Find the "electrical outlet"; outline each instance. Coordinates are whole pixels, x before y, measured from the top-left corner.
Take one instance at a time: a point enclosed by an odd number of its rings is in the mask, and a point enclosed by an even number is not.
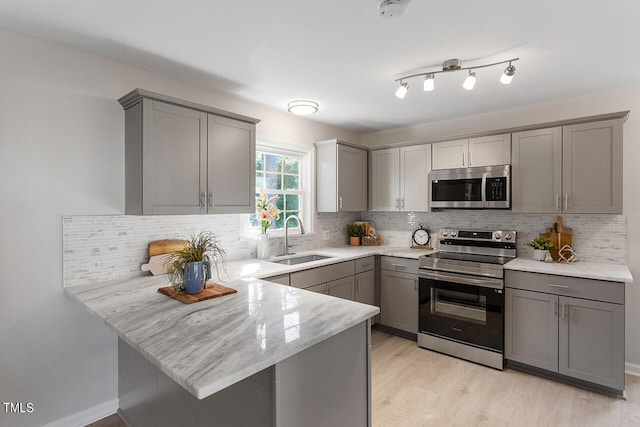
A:
[[[323,235],[322,233],[323,239],[323,241],[327,241],[330,240],[330,230],[323,230]]]

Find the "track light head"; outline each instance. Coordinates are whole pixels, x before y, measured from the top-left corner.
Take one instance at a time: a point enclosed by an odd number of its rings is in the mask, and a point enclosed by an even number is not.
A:
[[[516,68],[509,63],[509,64],[504,71],[500,78],[500,82],[504,84],[508,84],[512,81],[515,74]]]
[[[406,83],[400,82],[400,85],[396,91],[395,94],[398,98],[402,99],[406,96],[408,89],[408,84]]]
[[[476,81],[476,76],[475,72],[471,72],[471,70],[469,70],[469,74],[466,78],[463,84],[463,88],[467,90],[471,90],[474,88]]]
[[[434,82],[434,75],[433,73],[429,73],[425,75],[424,86],[423,85],[424,91],[433,91],[435,87]]]

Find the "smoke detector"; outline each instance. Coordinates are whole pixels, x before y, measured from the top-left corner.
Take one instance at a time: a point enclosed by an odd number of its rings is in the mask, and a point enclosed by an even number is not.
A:
[[[386,18],[394,18],[400,16],[403,12],[406,5],[411,0],[382,0],[378,6],[379,13],[381,17]]]

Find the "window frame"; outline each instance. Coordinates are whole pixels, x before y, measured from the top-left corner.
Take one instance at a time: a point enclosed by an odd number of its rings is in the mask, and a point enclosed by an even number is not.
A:
[[[299,163],[300,171],[299,175],[300,185],[300,190],[295,190],[296,194],[300,194],[301,201],[299,208],[302,213],[301,217],[306,233],[314,233],[314,224],[313,205],[314,195],[312,192],[312,181],[314,161],[313,155],[314,149],[304,145],[292,143],[287,143],[260,138],[256,142],[256,153],[261,152],[265,153],[300,158]],[[249,220],[249,214],[244,215],[243,223],[244,235],[251,236],[256,236],[261,233],[260,227],[252,227]],[[284,228],[280,229],[275,229],[270,227],[266,232],[273,237],[284,236]],[[290,227],[289,230],[294,230],[294,234],[299,234],[300,227]],[[256,186],[256,194],[261,189]],[[287,194],[286,190],[282,190],[282,194]],[[273,194],[267,190],[265,191],[269,194]]]

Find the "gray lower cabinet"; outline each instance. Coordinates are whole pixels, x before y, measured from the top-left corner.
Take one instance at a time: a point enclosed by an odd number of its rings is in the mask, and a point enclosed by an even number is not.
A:
[[[344,299],[353,300],[354,298],[354,276],[350,276],[345,278],[332,281],[327,283],[327,290],[329,295]]]
[[[359,273],[355,275],[355,286],[354,301],[363,303],[371,305],[375,305],[375,270],[370,270],[365,272]]]
[[[273,276],[262,279],[264,280],[284,285],[289,286],[290,284],[289,278],[289,274],[283,274],[281,275]]]
[[[252,213],[255,209],[255,128],[258,120],[138,89],[126,95],[119,100],[125,110],[125,213],[134,215],[171,214]]]
[[[354,261],[343,262],[296,272],[290,274],[290,286],[321,293],[327,293],[339,297],[353,300],[354,277],[355,267]]]
[[[416,335],[418,331],[418,260],[388,256],[381,256],[380,261],[381,274],[380,281],[380,323]]]
[[[544,274],[507,271],[505,275],[506,296],[505,309],[505,355],[506,359],[619,391],[624,391],[624,283],[602,281]]]

